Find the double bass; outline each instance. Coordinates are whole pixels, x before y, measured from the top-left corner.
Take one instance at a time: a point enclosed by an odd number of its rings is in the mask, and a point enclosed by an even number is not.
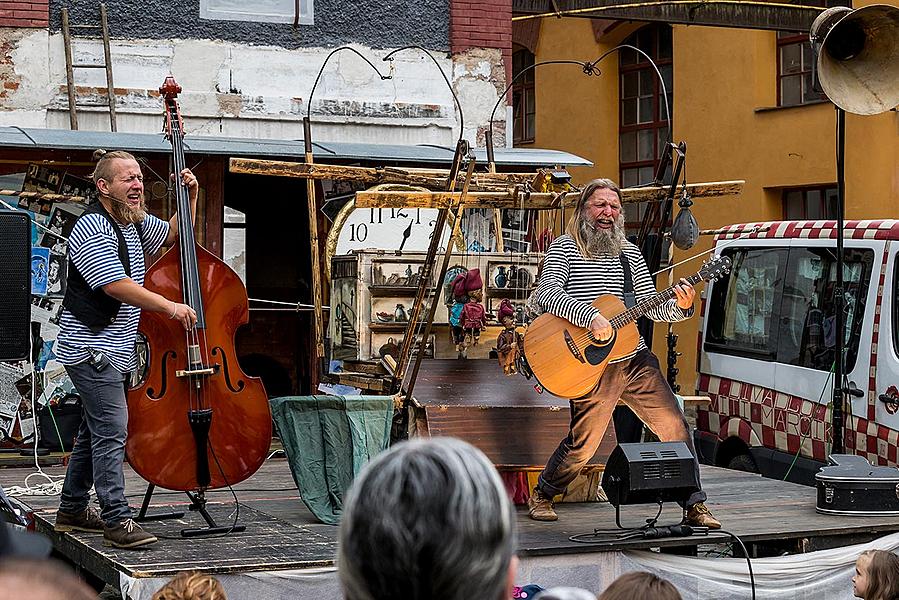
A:
[[[168,76],[160,90],[165,102],[166,135],[172,143],[179,239],[145,274],[145,287],[170,299],[180,298],[195,310],[198,322],[187,332],[179,320],[170,320],[166,314],[144,311],[138,330],[146,342],[145,374],[138,385],[127,392],[129,417],[126,452],[132,468],[149,483],[163,488],[187,492],[226,487],[244,480],[257,471],[267,456],[271,444],[272,422],[268,400],[261,379],[247,376],[240,368],[234,348],[235,331],[249,320],[248,294],[240,278],[230,267],[196,242],[187,188],[178,175],[185,167],[182,121],[176,99],[181,89],[172,76]]]

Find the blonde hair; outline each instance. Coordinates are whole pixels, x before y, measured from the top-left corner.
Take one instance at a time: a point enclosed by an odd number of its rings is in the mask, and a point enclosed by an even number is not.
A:
[[[178,574],[152,596],[152,600],[226,600],[225,592],[221,584],[214,576],[194,571],[186,571]]]
[[[576,205],[575,210],[568,222],[566,228],[566,233],[573,238],[582,256],[586,257],[590,256],[588,245],[582,234],[580,224],[583,217],[584,207],[589,198],[598,190],[603,189],[610,189],[616,193],[620,203],[622,199],[620,190],[616,183],[610,179],[604,178],[598,178],[588,182],[582,191]]]
[[[864,600],[899,600],[899,556],[890,552],[882,550],[869,550],[862,553],[861,556],[869,556],[870,560],[867,569],[867,585],[864,595]]]
[[[631,572],[617,578],[596,600],[683,600],[675,586],[666,580],[648,572]]]
[[[98,149],[93,152],[92,159],[96,164],[93,172],[90,177],[95,183],[101,179],[108,180],[113,176],[112,167],[111,163],[114,159],[137,160],[132,154],[122,150],[108,152],[102,149]]]

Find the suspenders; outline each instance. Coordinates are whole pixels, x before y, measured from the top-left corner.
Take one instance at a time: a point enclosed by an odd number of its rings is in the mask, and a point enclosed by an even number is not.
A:
[[[624,302],[626,308],[631,308],[636,305],[636,301],[633,284],[633,278],[631,272],[629,261],[624,252],[621,252],[619,256],[624,276],[624,286],[623,290]]]

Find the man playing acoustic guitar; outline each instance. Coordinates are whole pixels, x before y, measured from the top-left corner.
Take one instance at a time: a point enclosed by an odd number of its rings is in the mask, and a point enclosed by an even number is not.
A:
[[[637,302],[657,293],[639,248],[626,240],[619,188],[609,179],[596,179],[586,185],[564,235],[553,241],[546,253],[535,301],[543,310],[566,320],[577,327],[588,328],[595,340],[608,340],[615,333],[609,320],[614,315],[604,315],[591,304],[599,295],[612,294],[631,306],[626,293],[631,288]],[[641,338],[634,352],[610,361],[592,391],[570,401],[571,420],[569,433],[549,459],[528,502],[530,517],[536,520],[551,521],[558,519],[552,503],[553,497],[563,493],[599,447],[619,398],[663,441],[684,441],[696,455],[685,418],[670,387],[662,375],[658,361]],[[694,287],[684,280],[674,287],[675,297],[646,312],[653,321],[675,322],[693,316]],[[685,507],[687,524],[720,529],[720,523],[705,506],[706,495],[701,489],[691,495]],[[699,467],[693,458],[698,480]]]

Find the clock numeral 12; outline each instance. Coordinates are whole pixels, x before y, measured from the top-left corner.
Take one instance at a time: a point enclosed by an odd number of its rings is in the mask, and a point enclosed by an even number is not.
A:
[[[370,208],[370,224],[383,224],[383,208]],[[410,216],[404,212],[404,209],[390,208],[390,219],[405,218]],[[417,225],[421,224],[420,215],[420,208],[416,208],[415,223]]]

